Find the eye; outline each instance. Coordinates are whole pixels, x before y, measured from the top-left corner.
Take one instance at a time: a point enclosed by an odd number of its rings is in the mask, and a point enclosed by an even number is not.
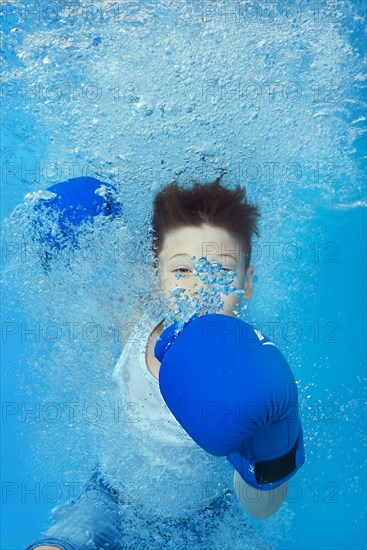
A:
[[[231,269],[222,267],[221,266],[220,271],[231,271]],[[212,264],[210,264],[214,267],[219,267],[219,264],[214,264],[216,263]]]
[[[178,268],[173,271],[174,272],[190,271],[188,269],[188,268]]]

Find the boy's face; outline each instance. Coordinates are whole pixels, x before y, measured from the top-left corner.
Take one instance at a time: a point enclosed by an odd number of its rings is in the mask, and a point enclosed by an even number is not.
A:
[[[238,297],[232,292],[226,295],[221,292],[220,296],[225,306],[218,313],[235,317],[235,311],[239,312],[243,298],[248,299],[252,297],[252,281],[254,273],[254,268],[251,264],[245,274],[245,256],[240,242],[230,235],[225,229],[207,224],[197,227],[187,226],[170,231],[165,235],[163,247],[158,256],[158,284],[164,298],[169,300],[171,305],[175,304],[170,293],[177,288],[186,289],[184,294],[193,297],[198,297],[198,290],[200,286],[205,286],[211,284],[202,282],[196,272],[194,265],[200,258],[204,258],[212,264],[222,263],[222,270],[232,270],[239,276],[234,278],[230,285],[246,292],[243,297]],[[182,274],[183,278],[177,279],[176,274]],[[220,265],[215,272],[219,273]]]

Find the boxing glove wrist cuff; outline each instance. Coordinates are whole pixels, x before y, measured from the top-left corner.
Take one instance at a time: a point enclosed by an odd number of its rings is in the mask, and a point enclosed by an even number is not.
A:
[[[236,452],[227,455],[227,459],[238,472],[246,483],[254,488],[262,490],[269,490],[277,488],[293,476],[303,464],[305,460],[302,430],[300,426],[300,432],[294,445],[288,452],[281,456],[270,460],[262,461],[251,461],[243,454]]]

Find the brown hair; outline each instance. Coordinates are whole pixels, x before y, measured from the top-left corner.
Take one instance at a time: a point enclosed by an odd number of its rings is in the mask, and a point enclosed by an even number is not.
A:
[[[245,256],[245,270],[249,267],[252,249],[251,244],[253,234],[259,236],[258,221],[260,214],[258,207],[247,202],[246,190],[239,185],[232,189],[224,187],[221,183],[222,174],[211,183],[202,184],[195,181],[191,188],[180,187],[176,179],[159,191],[154,200],[152,225],[153,229],[153,250],[156,263],[159,254],[162,249],[165,235],[168,231],[184,226],[200,226],[205,223],[226,229],[233,237],[240,239]]]

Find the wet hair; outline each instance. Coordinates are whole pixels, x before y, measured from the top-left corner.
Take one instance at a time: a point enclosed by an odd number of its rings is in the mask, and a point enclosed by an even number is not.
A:
[[[249,267],[251,256],[253,234],[259,236],[258,223],[260,213],[257,206],[248,202],[245,188],[239,185],[231,189],[220,184],[223,174],[210,183],[201,183],[194,181],[190,188],[180,186],[176,179],[158,192],[154,199],[152,224],[153,228],[153,249],[156,265],[158,265],[158,256],[162,249],[165,235],[172,230],[187,226],[199,227],[204,223],[225,229],[234,238],[239,240],[242,246],[242,250],[245,255],[245,270]]]

